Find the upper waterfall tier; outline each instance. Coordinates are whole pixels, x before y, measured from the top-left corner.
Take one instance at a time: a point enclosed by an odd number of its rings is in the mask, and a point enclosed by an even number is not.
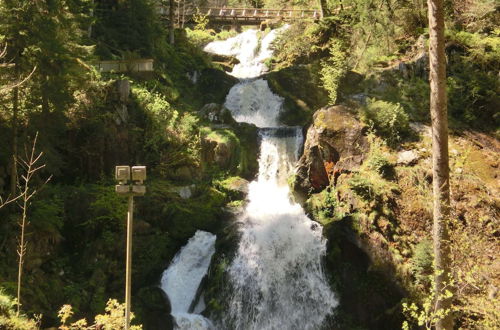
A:
[[[235,66],[230,74],[238,78],[243,79],[254,78],[259,76],[269,68],[263,62],[272,56],[271,44],[282,29],[286,28],[286,26],[279,29],[273,30],[262,38],[260,37],[261,32],[253,29],[248,30],[232,38],[226,40],[211,42],[203,49],[207,52],[229,56],[234,56],[241,62]]]

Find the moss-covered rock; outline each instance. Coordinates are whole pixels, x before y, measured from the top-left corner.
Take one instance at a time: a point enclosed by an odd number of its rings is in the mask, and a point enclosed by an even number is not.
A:
[[[304,148],[304,152],[298,163],[296,175],[293,185],[294,196],[298,202],[304,203],[309,193],[321,191],[331,183],[342,172],[356,170],[360,165],[368,148],[368,142],[365,136],[365,127],[346,106],[335,106],[318,110],[313,117],[313,122],[308,130]]]
[[[225,98],[229,91],[238,81],[238,79],[234,77],[229,75],[225,72],[217,69],[208,68],[201,71],[198,79],[196,83],[196,88],[200,91],[202,98],[203,104],[210,103],[224,103]]]
[[[284,109],[281,115],[280,119],[282,123],[293,126],[298,125],[304,126],[308,123],[314,111],[328,103],[328,97],[327,92],[321,87],[321,82],[318,73],[320,67],[318,63],[313,64],[292,66],[278,71],[270,72],[262,77],[268,81],[270,87],[273,92],[285,98]]]
[[[238,175],[248,179],[253,179],[257,172],[258,168],[257,157],[258,159],[258,139],[257,128],[253,125],[244,123],[240,123],[232,126],[220,124],[221,125],[212,125],[212,127],[206,127],[201,130],[201,163],[203,172],[207,175],[214,172],[222,171],[226,173]]]
[[[226,193],[232,201],[243,200],[248,193],[248,188],[249,182],[241,177],[236,176],[234,177],[230,177],[224,180],[219,182],[217,185],[220,189]]]

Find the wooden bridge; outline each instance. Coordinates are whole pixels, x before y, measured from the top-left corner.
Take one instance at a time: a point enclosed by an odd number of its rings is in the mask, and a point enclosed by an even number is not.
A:
[[[185,23],[192,22],[195,15],[200,15],[205,16],[209,19],[210,23],[226,23],[248,25],[260,24],[262,22],[269,20],[280,20],[289,21],[307,19],[321,19],[321,10],[275,9],[249,8],[240,8],[210,7],[208,8],[203,8],[187,9],[177,8],[174,14],[177,22],[181,21]],[[168,7],[158,7],[158,14],[168,19],[169,13]]]

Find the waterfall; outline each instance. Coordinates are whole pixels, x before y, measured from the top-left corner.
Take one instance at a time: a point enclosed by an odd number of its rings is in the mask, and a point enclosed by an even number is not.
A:
[[[287,180],[292,174],[303,140],[301,128],[295,127],[282,127],[278,122],[283,102],[282,98],[272,93],[266,81],[258,78],[267,69],[263,61],[272,55],[270,45],[279,31],[275,30],[260,40],[258,31],[248,30],[233,38],[208,44],[205,51],[236,56],[240,61],[231,74],[240,78],[240,82],[231,89],[226,99],[225,105],[237,121],[252,123],[261,128],[259,133],[260,141],[259,176],[250,186],[247,205],[241,220],[241,238],[237,253],[228,270],[230,282],[229,308],[222,320],[217,320],[218,326],[223,329],[251,330],[280,329],[319,329],[326,318],[339,303],[330,288],[322,268],[322,258],[326,252],[326,242],[322,235],[322,227],[308,218],[299,204],[290,201],[290,193]]]
[[[201,282],[208,270],[212,256],[215,252],[215,244],[216,236],[210,233],[198,230],[195,234],[173,259],[170,266],[164,271],[161,281],[161,287],[168,296],[171,304],[171,313],[175,320],[177,329],[188,330],[197,330],[212,329],[211,321],[198,314],[204,309],[204,304],[203,297],[195,301],[198,289]]]

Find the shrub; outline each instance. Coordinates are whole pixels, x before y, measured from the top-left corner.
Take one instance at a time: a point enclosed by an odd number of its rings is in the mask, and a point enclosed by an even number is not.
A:
[[[188,40],[193,44],[201,48],[208,44],[209,43],[215,40],[215,36],[213,32],[213,31],[204,30],[196,29],[192,30],[188,28],[186,28],[186,32]]]
[[[345,74],[347,70],[346,59],[346,54],[342,49],[340,41],[333,41],[330,48],[330,57],[322,61],[321,65],[321,69],[320,73],[323,86],[328,92],[330,104],[335,104],[337,99],[337,91],[340,80]]]
[[[432,252],[432,244],[430,240],[424,239],[415,246],[414,254],[412,260],[412,265],[411,269],[416,279],[417,283],[427,283],[432,272],[433,255]]]
[[[383,178],[387,179],[391,178],[394,174],[394,164],[393,164],[386,158],[384,154],[380,153],[374,153],[368,160],[368,168],[375,171],[376,172]]]
[[[29,319],[23,315],[16,315],[16,308],[17,304],[15,299],[5,294],[1,288],[0,291],[0,329],[11,330],[29,330],[38,329],[39,327],[38,321]]]
[[[409,117],[399,103],[394,103],[373,99],[368,99],[367,104],[363,109],[363,120],[373,127],[377,134],[385,138],[390,145],[394,145],[410,132],[409,123]]]

